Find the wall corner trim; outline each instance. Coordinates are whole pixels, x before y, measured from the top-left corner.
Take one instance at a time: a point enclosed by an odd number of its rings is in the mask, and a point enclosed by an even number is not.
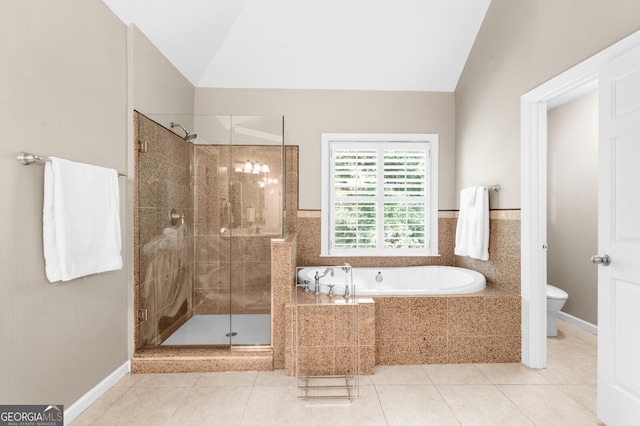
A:
[[[103,395],[123,377],[131,371],[131,365],[130,360],[129,359],[104,379],[90,390],[64,411],[64,421],[65,425],[69,424],[74,420],[92,404]]]

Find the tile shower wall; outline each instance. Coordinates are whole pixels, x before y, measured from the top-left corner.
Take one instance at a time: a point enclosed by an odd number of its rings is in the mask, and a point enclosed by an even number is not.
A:
[[[195,210],[195,253],[196,269],[194,290],[195,294],[195,314],[210,314],[271,313],[270,239],[282,237],[280,227],[270,228],[269,223],[281,223],[277,217],[271,218],[266,215],[279,215],[281,210],[279,200],[276,207],[267,208],[264,203],[269,203],[269,197],[280,197],[279,184],[282,178],[279,172],[282,161],[281,146],[250,146],[202,145],[195,147],[195,169],[194,188]],[[279,183],[259,188],[259,182],[264,176],[234,172],[234,163],[244,163],[247,159],[258,160],[271,166],[269,177],[278,179]],[[253,209],[255,220],[249,223],[247,209]]]
[[[190,165],[193,154],[192,146],[177,135],[140,114],[134,113],[135,140],[147,141],[148,153],[136,153],[136,184],[138,188],[134,220],[135,269],[139,272],[134,275],[136,308],[147,309],[147,320],[136,323],[135,336],[136,347],[159,344],[191,316],[193,310],[192,283],[194,271],[193,246],[193,211],[190,172]],[[172,226],[169,222],[169,213],[172,208],[185,219]]]
[[[283,240],[272,240],[271,247],[272,268],[271,272],[273,288],[272,301],[272,325],[273,369],[284,369],[286,364],[285,347],[291,344],[291,332],[290,311],[287,307],[294,298],[296,266],[297,238],[295,234],[287,234]]]
[[[384,365],[458,363],[482,363],[519,362],[521,357],[520,297],[509,292],[490,286],[485,291],[471,295],[407,297],[402,296],[390,297],[375,297],[376,365]]]
[[[298,164],[299,154],[299,146],[285,146],[285,188],[284,211],[284,224],[285,234],[293,234],[296,232],[298,213],[299,170]]]
[[[295,229],[297,206],[298,146],[285,147],[286,181],[277,173],[283,158],[280,147],[218,146],[194,146],[152,120],[136,112],[134,116],[135,140],[148,142],[149,152],[135,154],[137,182],[134,223],[135,313],[141,308],[147,309],[149,319],[135,322],[134,340],[136,349],[159,344],[193,314],[270,313],[272,300],[271,292],[270,239],[282,235],[268,235],[275,230],[260,229],[260,234],[255,233],[255,224],[262,224],[260,206],[250,204],[259,194],[257,187],[248,189],[248,181],[242,184],[245,196],[244,207],[254,207],[258,221],[250,228],[243,211],[235,211],[236,223],[232,224],[222,201],[229,202],[243,177],[231,177],[231,191],[228,169],[234,160],[253,159],[268,163],[274,172],[268,175],[286,183],[284,200],[285,229]],[[168,213],[172,207],[185,216],[185,225],[168,226]],[[279,206],[270,210],[278,216],[282,210]],[[219,228],[239,228],[221,234]]]
[[[273,285],[272,298],[272,350],[261,348],[256,351],[245,350],[235,351],[231,348],[223,348],[207,346],[171,347],[148,347],[138,349],[133,357],[131,367],[133,373],[176,373],[222,371],[261,371],[285,368],[285,349],[286,331],[285,305],[292,300],[292,292],[294,288],[293,279],[295,273],[296,247],[296,238],[294,234],[290,234],[283,239],[275,239],[271,241],[271,254],[272,260],[271,273]]]

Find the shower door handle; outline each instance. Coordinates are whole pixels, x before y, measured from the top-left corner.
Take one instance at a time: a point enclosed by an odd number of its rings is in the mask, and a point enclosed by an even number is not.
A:
[[[600,264],[603,266],[607,266],[611,264],[611,258],[606,254],[602,255],[604,256],[597,256],[599,255],[593,256],[591,258],[591,262],[595,264]]]

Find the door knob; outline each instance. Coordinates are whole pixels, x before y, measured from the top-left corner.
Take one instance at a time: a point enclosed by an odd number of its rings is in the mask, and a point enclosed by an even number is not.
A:
[[[595,264],[600,264],[604,266],[608,266],[611,262],[611,258],[606,254],[602,255],[604,256],[593,256],[591,257],[591,261]]]

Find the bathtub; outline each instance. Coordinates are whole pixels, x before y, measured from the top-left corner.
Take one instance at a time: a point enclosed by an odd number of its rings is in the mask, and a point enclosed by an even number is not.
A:
[[[380,268],[370,267],[355,267],[351,269],[339,266],[306,267],[299,270],[297,274],[297,283],[311,291],[318,290],[322,293],[328,293],[332,286],[333,293],[337,295],[344,294],[345,286],[352,282],[348,295],[365,296],[418,295],[465,294],[481,291],[486,288],[486,279],[482,274],[475,271],[457,267],[437,266],[387,267]],[[315,285],[315,274],[322,275],[329,267],[331,271],[319,280],[319,289]]]

